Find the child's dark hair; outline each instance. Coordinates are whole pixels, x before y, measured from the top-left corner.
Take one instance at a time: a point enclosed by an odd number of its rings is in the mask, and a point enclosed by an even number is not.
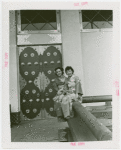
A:
[[[72,70],[72,73],[74,73],[74,69],[70,66],[68,66],[65,68],[65,72],[69,71],[67,70]]]
[[[59,67],[55,68],[55,73],[57,76],[56,71],[56,70],[60,69],[62,73],[63,76],[64,73],[64,69],[62,67]]]

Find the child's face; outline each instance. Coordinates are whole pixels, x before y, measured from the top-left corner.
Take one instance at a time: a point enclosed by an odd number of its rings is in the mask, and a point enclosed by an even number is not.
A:
[[[71,77],[73,73],[71,69],[70,69],[66,71],[66,74],[69,76],[67,77]]]

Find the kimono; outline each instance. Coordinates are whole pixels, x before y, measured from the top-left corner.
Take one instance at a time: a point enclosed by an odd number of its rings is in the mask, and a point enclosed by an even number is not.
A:
[[[72,102],[74,101],[78,101],[78,94],[84,95],[83,94],[80,81],[78,77],[74,75],[73,74],[71,78],[66,78],[65,83],[65,88],[67,92],[66,93],[62,99],[61,105],[64,116],[64,118],[71,117],[75,116],[74,115],[72,108]]]
[[[65,82],[66,78],[64,75],[60,78],[56,77],[58,78],[55,78],[54,84],[53,82],[53,86],[57,93],[55,97],[53,98],[54,104],[54,110],[56,111],[57,117],[59,117],[63,118],[63,114],[61,104],[62,99],[64,96],[63,91],[65,87]]]

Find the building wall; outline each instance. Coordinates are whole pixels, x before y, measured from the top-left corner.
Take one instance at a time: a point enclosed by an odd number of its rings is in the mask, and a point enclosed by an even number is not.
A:
[[[87,96],[109,95],[112,95],[112,46],[113,40],[112,42],[113,36],[112,32],[90,32],[86,33],[82,32],[84,33],[80,33],[81,39],[82,53],[83,59],[83,67],[84,79],[85,91],[84,95]]]
[[[100,32],[80,33],[79,11],[77,10],[61,10],[61,20],[62,42],[62,47],[63,65],[64,69],[67,66],[72,66],[74,69],[76,75],[81,79],[82,87],[85,96],[107,95],[112,95],[112,83],[111,79],[112,75],[111,71],[112,69],[111,57],[112,53],[112,32]],[[20,111],[20,101],[19,95],[20,97],[19,88],[19,83],[17,75],[18,70],[17,67],[18,67],[17,56],[16,37],[15,12],[10,14],[11,15],[10,19],[10,29],[11,27],[10,34],[10,87],[10,101],[12,108],[12,112],[16,112]]]
[[[89,96],[108,95],[112,95],[112,38],[113,40],[112,32],[80,32],[80,29],[79,14],[78,10],[62,10],[61,13],[61,18],[62,38],[62,44],[63,60],[63,64],[64,68],[69,65],[73,67],[75,71],[75,74],[78,75],[81,80],[84,94],[84,96]]]

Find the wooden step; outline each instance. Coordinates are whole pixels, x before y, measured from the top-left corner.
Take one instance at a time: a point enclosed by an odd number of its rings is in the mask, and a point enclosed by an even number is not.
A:
[[[112,132],[112,119],[104,119],[98,118],[98,121],[102,123],[104,125]]]
[[[112,126],[112,119],[104,119],[98,118],[97,120],[101,122],[101,123],[107,127],[110,126]]]
[[[110,119],[112,119],[112,106],[102,105],[104,106],[87,106],[86,109],[92,113],[96,118]]]
[[[112,106],[109,106],[103,105],[101,106],[86,106],[86,109],[90,111],[99,110],[105,110],[112,109]]]
[[[89,111],[97,118],[108,119],[112,119],[112,109],[110,110],[97,110]]]

